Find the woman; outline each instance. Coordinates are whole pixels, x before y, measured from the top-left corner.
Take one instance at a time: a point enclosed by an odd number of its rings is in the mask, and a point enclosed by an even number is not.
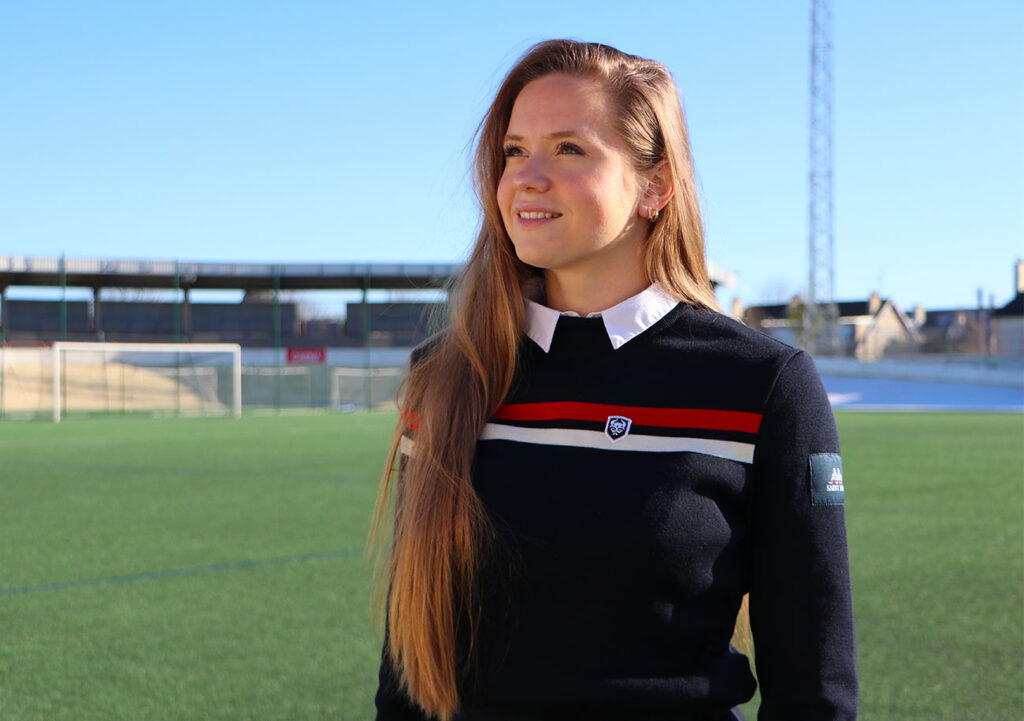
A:
[[[379,719],[734,719],[756,688],[747,658],[729,644],[747,592],[763,719],[853,719],[857,686],[838,441],[828,401],[809,357],[718,314],[706,270],[702,228],[686,129],[675,86],[664,66],[599,45],[557,40],[536,45],[510,70],[480,128],[475,181],[485,217],[470,260],[452,292],[450,327],[414,354],[377,510],[375,532],[381,528],[388,497],[394,496],[394,531],[383,581],[387,626],[377,703]]]

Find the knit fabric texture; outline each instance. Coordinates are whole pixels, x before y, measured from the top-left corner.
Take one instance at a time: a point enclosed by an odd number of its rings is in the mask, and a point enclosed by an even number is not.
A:
[[[459,721],[506,721],[536,719],[724,720],[741,717],[733,708],[751,698],[756,684],[747,658],[729,645],[742,595],[748,592],[763,721],[836,721],[856,718],[857,673],[838,437],[827,397],[811,357],[719,314],[680,303],[653,326],[615,350],[599,318],[561,317],[548,353],[524,337],[517,382],[511,394],[482,432],[474,460],[474,484],[497,530],[503,558],[488,571],[474,670],[461,683]],[[379,721],[428,719],[402,692],[385,647],[376,702]]]

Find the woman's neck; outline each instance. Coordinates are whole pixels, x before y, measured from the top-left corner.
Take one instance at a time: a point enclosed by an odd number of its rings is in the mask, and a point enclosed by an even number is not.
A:
[[[584,273],[550,270],[545,270],[545,305],[560,312],[571,311],[585,317],[591,313],[603,311],[641,292],[650,285],[639,266],[633,269],[625,268],[615,273],[602,274],[606,277],[596,277],[591,273]]]

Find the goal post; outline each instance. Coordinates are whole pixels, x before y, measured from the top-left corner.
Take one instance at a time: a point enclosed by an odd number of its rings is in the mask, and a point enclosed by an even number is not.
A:
[[[241,418],[241,346],[228,343],[155,343],[55,342],[52,347],[53,422],[58,423],[66,410],[63,404],[75,402],[87,409],[101,408],[104,402],[110,410],[112,389],[122,410],[176,411],[180,413],[186,410],[229,412],[236,418]],[[230,383],[221,391],[218,368],[230,366]],[[76,390],[74,402],[68,397],[71,388]],[[183,354],[189,359],[185,365],[180,362]],[[78,362],[69,363],[69,358],[77,358]],[[166,362],[172,355],[175,362]]]

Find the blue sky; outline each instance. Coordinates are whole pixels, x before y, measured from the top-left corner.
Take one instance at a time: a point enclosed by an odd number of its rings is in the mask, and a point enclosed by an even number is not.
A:
[[[0,255],[255,261],[461,261],[474,235],[478,217],[466,174],[472,133],[503,73],[530,44],[547,37],[566,36],[603,42],[666,63],[682,90],[702,192],[710,259],[738,276],[736,287],[719,291],[721,303],[774,301],[803,289],[806,283],[808,218],[809,12],[807,2],[706,1],[345,3],[341,2],[17,2],[0,3]],[[839,299],[863,298],[875,289],[907,308],[918,302],[929,308],[973,305],[979,288],[999,306],[1012,298],[1012,266],[1024,251],[1024,2],[897,2],[838,0],[834,17],[836,294]]]

